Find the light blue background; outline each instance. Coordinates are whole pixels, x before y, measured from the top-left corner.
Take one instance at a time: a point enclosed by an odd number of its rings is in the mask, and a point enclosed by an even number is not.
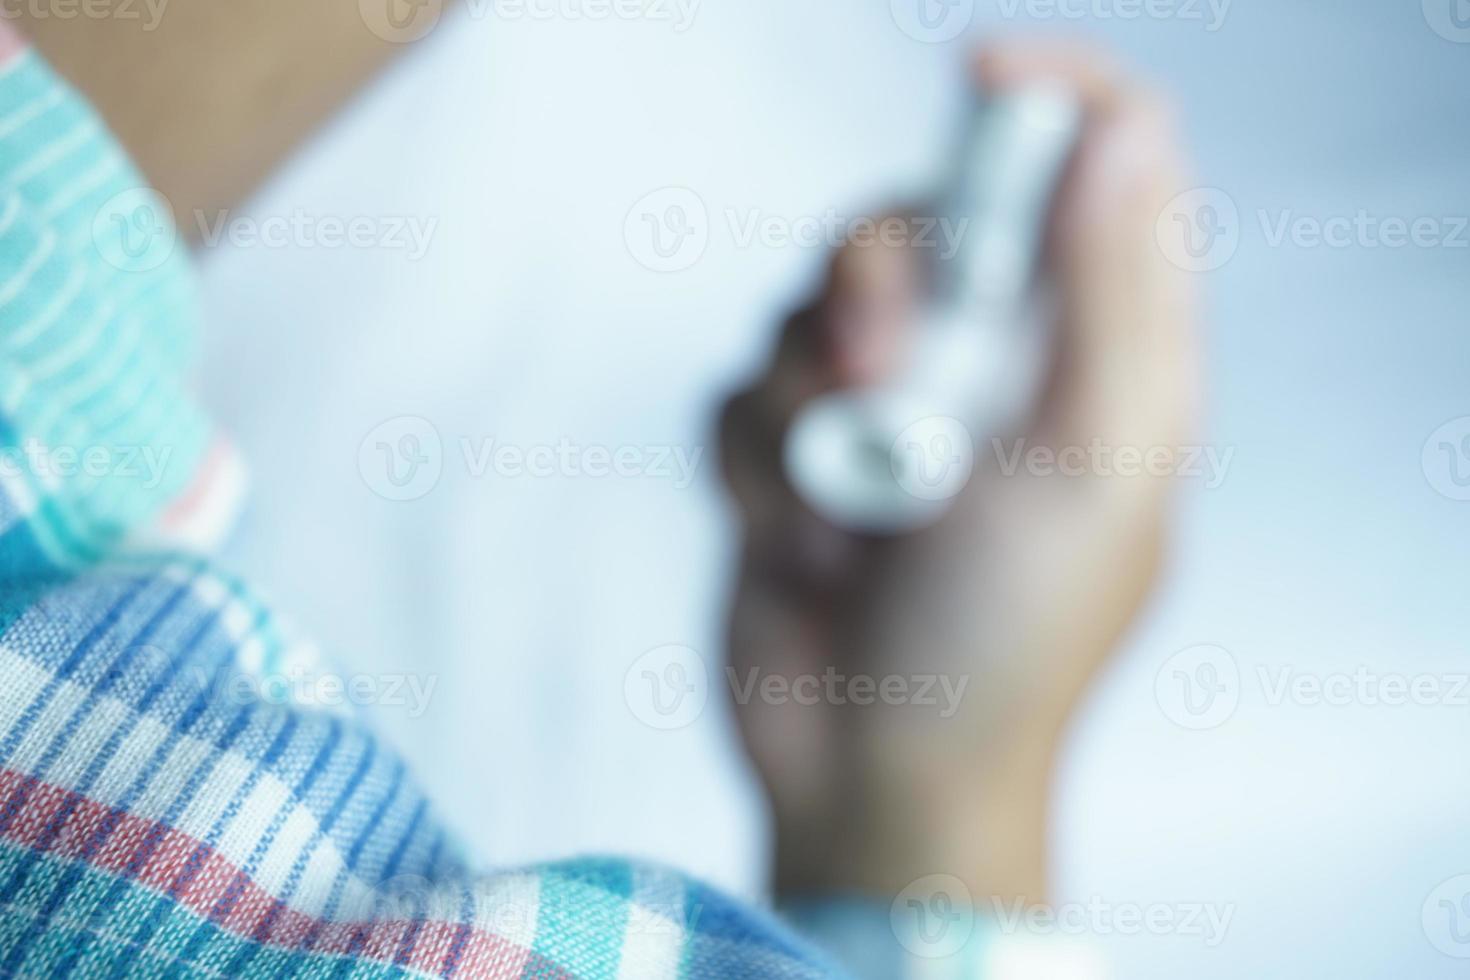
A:
[[[1042,27],[1107,38],[1177,102],[1202,184],[1226,191],[1241,213],[1239,252],[1201,280],[1208,294],[1208,442],[1236,450],[1225,485],[1189,496],[1163,589],[1077,722],[1057,784],[1057,898],[1139,904],[1205,902],[1234,906],[1226,941],[1206,949],[1197,937],[1101,937],[1124,977],[1461,977],[1470,965],[1437,952],[1421,927],[1421,906],[1440,881],[1470,871],[1470,707],[1268,705],[1256,671],[1470,672],[1470,609],[1465,601],[1470,505],[1436,494],[1420,464],[1423,443],[1442,422],[1470,414],[1470,249],[1270,247],[1257,215],[1447,217],[1470,214],[1470,46],[1438,36],[1417,1],[1235,0],[1217,32],[1192,19],[1008,18],[1001,3],[978,3],[966,41],[925,44],[901,32],[888,0],[705,0],[683,34],[666,23],[514,20],[463,7],[359,100],[245,210],[254,214],[408,214],[439,220],[428,257],[307,247],[206,249],[204,264],[211,317],[207,393],[255,463],[256,499],[236,558],[332,649],[362,671],[422,670],[441,677],[430,712],[417,719],[380,707],[379,722],[408,749],[456,822],[490,859],[512,861],[589,849],[660,857],[752,893],[764,843],[759,807],[718,705],[679,733],[644,728],[622,703],[623,672],[646,649],[683,642],[716,664],[733,537],[711,457],[688,492],[658,481],[471,480],[449,460],[438,488],[418,503],[390,504],[369,493],[356,467],[359,441],[387,417],[430,418],[450,447],[459,435],[516,443],[705,444],[716,396],[759,365],[779,315],[810,288],[825,256],[809,248],[738,248],[719,217],[728,208],[786,216],[870,210],[933,175],[958,104],[958,63],[968,39]],[[688,271],[659,275],[632,261],[623,218],[644,193],[673,184],[695,190],[714,219],[708,252]],[[1155,674],[1174,652],[1204,642],[1226,647],[1242,671],[1238,710],[1218,729],[1191,732],[1172,724],[1155,699]]]

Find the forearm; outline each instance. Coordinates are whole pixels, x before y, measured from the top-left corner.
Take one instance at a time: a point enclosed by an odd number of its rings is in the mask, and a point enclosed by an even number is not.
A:
[[[180,216],[231,207],[244,198],[286,155],[404,46],[384,40],[368,28],[357,0],[248,0],[142,0],[125,6],[118,0],[104,7],[109,16],[60,18],[49,8],[25,3],[5,6],[37,49],[94,104],[155,188],[164,193]],[[185,235],[197,236],[197,222],[179,220]]]

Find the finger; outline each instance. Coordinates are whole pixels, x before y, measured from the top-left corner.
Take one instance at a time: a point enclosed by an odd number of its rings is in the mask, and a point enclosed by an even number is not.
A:
[[[771,363],[754,384],[730,399],[721,415],[720,434],[726,477],[740,505],[758,513],[774,503],[784,505],[793,499],[784,478],[781,457],[784,435],[801,409],[817,396],[839,388],[879,383],[901,364],[914,315],[920,272],[907,247],[890,242],[851,243],[835,254],[821,293],[813,303],[798,311],[783,325]]]
[[[1173,266],[1157,243],[1155,226],[1166,202],[1183,187],[1181,156],[1168,109],[1157,97],[1141,91],[1120,89],[1107,108],[1090,120],[1074,166],[1062,194],[1052,236],[1052,258],[1061,300],[1059,367],[1050,408],[1057,435],[1073,441],[1097,436],[1105,441],[1167,445],[1184,436],[1192,422],[1196,378],[1194,293],[1185,273]]]
[[[1194,320],[1191,286],[1157,246],[1154,226],[1165,204],[1183,186],[1183,167],[1170,112],[1161,98],[1124,74],[1108,55],[1077,41],[1017,40],[990,46],[978,58],[974,71],[984,84],[997,89],[1045,81],[1064,85],[1078,97],[1084,112],[1084,125],[1076,154],[1059,194],[1049,234],[1048,255],[1061,305],[1056,364],[1034,435],[1039,441],[1058,446],[1085,444],[1095,437],[1108,442],[1167,446],[1190,429],[1195,389]]]
[[[1085,113],[1092,115],[1107,112],[1118,98],[1123,81],[1122,73],[1114,60],[1104,50],[1080,40],[1051,38],[1027,38],[994,42],[981,48],[974,58],[972,76],[982,88],[988,91],[1000,91],[1044,81],[1054,82],[1064,87],[1079,100]]]
[[[856,562],[858,545],[850,536],[821,520],[798,496],[785,476],[783,441],[792,419],[803,404],[831,385],[818,348],[821,328],[815,307],[796,314],[786,325],[771,367],[753,386],[735,395],[726,404],[720,417],[719,436],[723,474],[741,514],[744,536],[743,575],[757,577],[776,587],[788,598],[806,602],[836,588],[842,569]]]
[[[914,328],[923,270],[909,243],[914,240],[911,215],[888,215],[872,225],[879,232],[873,239],[847,245],[835,257],[819,323],[823,332],[822,365],[834,387],[872,386],[884,382],[903,362]]]
[[[993,92],[1044,82],[1063,86],[1077,98],[1085,116],[1078,148],[1058,197],[1048,236],[1048,257],[1062,301],[1056,363],[1043,403],[1035,439],[1058,448],[1100,440],[1165,446],[1189,430],[1194,409],[1193,315],[1189,285],[1156,245],[1154,225],[1167,200],[1181,188],[1183,167],[1170,112],[1158,96],[1127,75],[1107,53],[1080,40],[1013,39],[988,46],[977,55],[973,74]]]
[[[781,474],[781,438],[800,406],[830,387],[819,351],[821,340],[819,324],[820,308],[816,303],[795,313],[782,327],[770,365],[750,386],[735,394],[724,404],[719,421],[720,452],[725,480],[748,525],[762,527],[770,524],[780,510],[790,508],[790,491]]]
[[[880,383],[901,365],[912,324],[921,270],[910,254],[903,231],[911,219],[896,216],[883,219],[872,226],[890,232],[848,244],[834,256],[823,291],[816,301],[790,318],[784,326],[770,367],[754,384],[728,401],[720,420],[721,455],[725,476],[746,524],[748,559],[771,574],[790,578],[793,588],[835,588],[866,543],[822,520],[796,495],[785,475],[783,451],[786,434],[800,410],[817,396],[835,389]]]

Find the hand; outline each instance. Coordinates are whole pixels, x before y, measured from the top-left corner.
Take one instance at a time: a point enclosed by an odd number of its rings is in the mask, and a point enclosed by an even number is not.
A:
[[[1132,447],[1172,451],[1190,437],[1196,386],[1191,290],[1155,244],[1155,221],[1184,182],[1167,114],[1156,97],[1123,78],[1098,55],[1067,47],[1031,43],[999,46],[978,58],[975,75],[990,91],[1048,77],[1076,91],[1087,112],[1084,136],[1049,229],[1048,263],[1061,296],[1057,358],[1038,409],[1022,431],[976,445],[976,471],[946,517],[933,528],[895,539],[864,538],[828,526],[795,496],[781,469],[781,444],[796,411],[820,392],[879,381],[901,362],[920,285],[914,249],[852,244],[836,255],[822,296],[788,320],[768,372],[728,404],[721,425],[723,466],[746,525],[741,577],[730,620],[731,680],[745,742],[771,796],[777,831],[777,885],[780,892],[863,891],[891,895],[926,873],[957,874],[975,894],[1039,900],[1044,896],[1047,795],[1055,755],[1072,708],[1143,602],[1159,563],[1171,483],[1170,477],[1041,474],[999,465],[1013,447]],[[924,675],[938,676],[927,697],[903,704],[853,704],[852,677],[905,678],[907,696],[919,695]],[[761,696],[760,680],[776,676],[793,685],[805,675],[802,700]]]

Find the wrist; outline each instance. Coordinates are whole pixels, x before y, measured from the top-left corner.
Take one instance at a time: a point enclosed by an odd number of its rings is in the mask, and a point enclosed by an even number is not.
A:
[[[978,904],[1044,901],[1046,895],[1050,757],[1043,760],[992,759],[979,777],[937,760],[929,768],[910,764],[900,780],[846,780],[855,790],[844,800],[797,812],[777,810],[774,881],[777,895],[783,899],[817,895],[850,895],[890,901],[919,879],[934,875],[951,875],[963,883]]]

